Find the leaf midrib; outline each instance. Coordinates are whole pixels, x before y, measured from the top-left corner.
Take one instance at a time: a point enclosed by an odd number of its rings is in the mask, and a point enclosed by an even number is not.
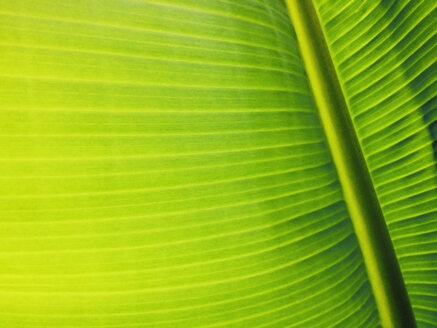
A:
[[[289,12],[297,37],[301,53],[328,143],[342,188],[345,200],[363,256],[367,272],[381,320],[382,325],[387,328],[416,327],[415,319],[405,285],[375,189],[350,114],[345,96],[340,82],[315,8],[311,0],[287,0]]]

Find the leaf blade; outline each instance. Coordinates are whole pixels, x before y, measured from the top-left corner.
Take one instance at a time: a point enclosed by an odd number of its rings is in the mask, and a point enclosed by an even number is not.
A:
[[[358,324],[376,328],[379,320],[358,247],[299,56],[284,4],[218,1],[76,1],[72,3],[21,1],[0,3],[5,42],[2,49],[1,155],[2,191],[1,253],[1,324],[19,327],[211,327],[316,326]]]

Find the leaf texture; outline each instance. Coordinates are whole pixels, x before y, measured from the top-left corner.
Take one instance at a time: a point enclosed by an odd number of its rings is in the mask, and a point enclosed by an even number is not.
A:
[[[437,250],[436,235],[437,218],[436,121],[437,115],[436,98],[437,91],[436,40],[437,14],[435,1],[331,1],[316,0],[316,5],[343,89],[377,192],[395,248],[416,318],[419,327],[437,327]]]
[[[81,1],[65,2],[21,0],[1,3],[1,160],[2,188],[0,324],[6,327],[277,327],[376,326],[379,321],[363,263],[313,101],[285,6],[282,2],[238,1]]]
[[[0,327],[96,327],[379,327],[380,320],[361,254],[319,118],[284,1],[242,0],[110,0],[38,1],[0,1],[0,280]],[[360,6],[358,1],[315,1],[389,227],[420,328],[436,326],[436,216],[435,103],[435,6],[433,1],[369,1]]]

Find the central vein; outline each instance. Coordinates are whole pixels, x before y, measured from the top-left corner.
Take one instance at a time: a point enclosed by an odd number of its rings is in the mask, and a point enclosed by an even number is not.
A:
[[[351,119],[347,104],[332,61],[328,47],[313,4],[311,0],[287,0],[290,16],[295,29],[308,76],[321,119],[343,191],[347,206],[362,253],[370,282],[383,326],[387,328],[416,327],[414,316],[381,208]]]

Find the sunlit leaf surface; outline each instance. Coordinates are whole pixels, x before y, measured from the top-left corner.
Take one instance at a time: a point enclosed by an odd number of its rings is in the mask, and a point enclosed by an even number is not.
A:
[[[380,319],[356,237],[345,202],[284,1],[240,0],[100,0],[47,1],[17,0],[0,2],[0,322],[2,328],[121,327],[379,327]],[[435,1],[319,1],[315,3],[388,224],[419,327],[437,327],[437,192],[435,143],[436,95],[435,37]]]

